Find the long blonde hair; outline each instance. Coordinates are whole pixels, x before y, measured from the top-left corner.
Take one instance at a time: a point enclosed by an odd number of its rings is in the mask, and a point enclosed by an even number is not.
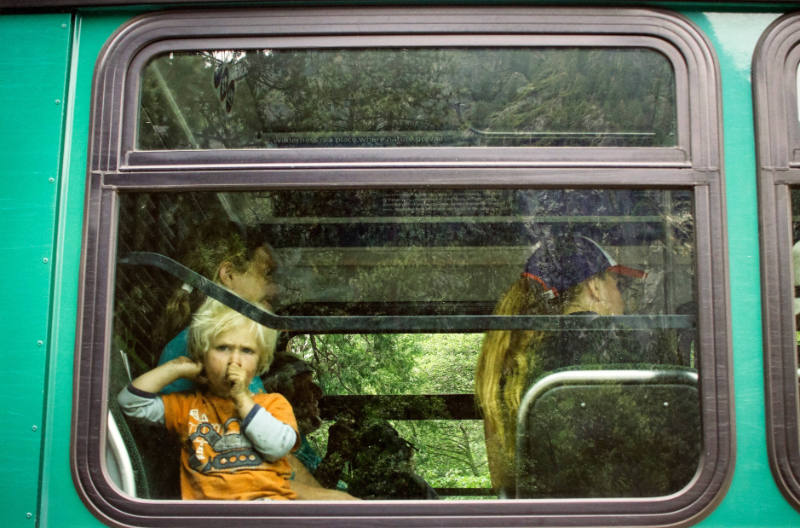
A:
[[[483,415],[487,438],[487,449],[490,460],[490,469],[494,486],[508,489],[513,487],[512,469],[516,445],[516,417],[522,395],[529,381],[530,373],[535,369],[536,351],[546,334],[541,330],[494,330],[485,333],[476,369],[476,397]],[[563,313],[564,308],[583,288],[582,283],[554,298],[539,282],[522,276],[509,288],[495,307],[494,315],[558,315]],[[493,452],[495,448],[500,452]]]

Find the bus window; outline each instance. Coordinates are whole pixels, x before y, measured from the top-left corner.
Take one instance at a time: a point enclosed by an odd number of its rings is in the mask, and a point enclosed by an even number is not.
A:
[[[795,507],[800,509],[800,465],[796,462],[800,456],[800,425],[797,420],[798,398],[798,348],[796,317],[798,313],[797,275],[797,243],[800,239],[800,178],[797,155],[800,144],[800,122],[798,118],[798,66],[800,58],[796,45],[800,40],[799,18],[795,13],[776,20],[764,33],[754,56],[753,71],[757,136],[760,232],[764,325],[764,352],[767,390],[767,415],[770,461],[776,479],[784,494]]]
[[[715,60],[702,35],[685,19],[646,10],[493,9],[441,8],[428,10],[244,10],[162,13],[137,19],[111,39],[98,63],[92,128],[81,332],[76,368],[74,470],[93,512],[121,524],[184,524],[188,515],[226,524],[232,517],[266,525],[307,518],[336,525],[428,523],[459,526],[467,514],[488,525],[512,518],[528,524],[677,524],[709,512],[728,483],[732,454],[723,194]],[[191,430],[173,403],[206,386],[175,377],[155,388],[173,432],[131,419],[115,398],[133,379],[188,351],[192,316],[210,298],[278,333],[274,363],[288,366],[306,392],[281,387],[294,410],[302,451],[273,461],[286,501],[196,501],[202,471],[227,470],[229,462],[267,464],[240,441],[235,422],[214,424]],[[276,392],[274,371],[248,379],[251,393]],[[120,432],[106,450],[110,416]],[[225,451],[232,446],[250,450],[243,459]],[[105,459],[127,444],[131,456]]]

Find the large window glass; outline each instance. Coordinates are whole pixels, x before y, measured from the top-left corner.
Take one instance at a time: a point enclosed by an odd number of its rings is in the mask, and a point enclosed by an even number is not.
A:
[[[94,512],[112,523],[162,525],[201,516],[211,522],[274,525],[311,519],[336,526],[509,524],[676,525],[709,512],[727,485],[732,457],[724,223],[715,64],[705,40],[689,22],[663,13],[635,10],[441,9],[177,12],[138,19],[108,43],[98,69],[89,180],[82,325],[77,363],[74,471]]]
[[[473,316],[470,333],[288,333],[284,350],[305,362],[322,390],[320,401],[310,412],[332,422],[336,443],[343,435],[371,456],[349,451],[330,484],[356,492],[360,498],[427,498],[435,494],[485,497],[508,491],[492,485],[480,412],[473,401],[477,364],[493,340],[481,332],[492,313],[533,317],[518,330],[504,332],[502,321],[491,326],[515,340],[534,333],[544,342],[508,351],[532,366],[527,374],[532,382],[560,369],[671,370],[694,378],[699,364],[694,325],[696,298],[694,285],[695,247],[693,200],[689,191],[533,189],[417,191],[397,190],[126,194],[121,197],[114,340],[135,377],[159,364],[183,328],[164,325],[177,317],[169,299],[182,290],[182,281],[155,267],[130,264],[130,257],[145,251],[173,258],[200,273],[220,267],[206,260],[233,237],[270,251],[268,304],[277,316],[386,316],[411,329],[426,316]],[[630,442],[591,465],[586,462],[605,450],[583,444],[606,434],[608,442],[623,437],[612,429],[578,437],[568,449],[553,451],[541,444],[542,432],[518,432],[545,459],[559,457],[559,467],[573,467],[584,476],[603,469],[618,474],[616,483],[581,485],[579,478],[545,485],[555,489],[536,494],[566,496],[663,496],[686,486],[699,465],[699,403],[695,383],[689,401],[683,403],[681,421],[661,434],[683,444],[677,452],[666,443],[655,452],[652,442]],[[523,309],[503,313],[503,302],[531,270],[531,255],[546,247],[556,251],[578,238],[595,241],[615,260],[647,272],[647,277],[611,272],[615,294],[624,296],[617,310],[606,309],[611,293],[577,293],[574,328],[559,320],[560,311]],[[428,495],[396,488],[395,478],[380,473],[406,450],[374,455],[389,440],[375,430],[395,435],[414,446],[414,463],[406,471],[431,488]],[[665,421],[664,405],[679,398],[666,392],[652,409],[628,408],[643,424],[620,421],[617,427],[644,438],[653,420]],[[307,429],[309,448],[328,461],[340,454],[329,448],[329,428]],[[560,402],[599,421],[619,420],[624,413]],[[158,454],[170,441],[165,432],[149,430],[138,435],[157,438]],[[619,390],[629,381],[619,374],[602,382]],[[574,423],[560,423],[552,434],[573,435]],[[519,468],[519,479],[534,479],[537,469]],[[597,382],[595,399],[610,398]],[[608,261],[595,270],[598,274],[614,267]],[[581,342],[586,350],[568,351]],[[567,389],[553,387],[551,397]],[[312,331],[317,320],[305,323]],[[537,316],[555,316],[542,322]]]

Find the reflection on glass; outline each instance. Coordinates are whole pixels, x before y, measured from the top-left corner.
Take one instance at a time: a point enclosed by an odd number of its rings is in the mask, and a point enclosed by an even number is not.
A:
[[[687,485],[698,465],[701,441],[696,380],[699,361],[695,330],[695,246],[692,193],[684,190],[490,189],[434,190],[389,190],[144,193],[120,195],[118,256],[147,251],[165,255],[251,300],[266,302],[279,316],[385,316],[404,321],[441,316],[478,316],[470,333],[369,333],[305,331],[281,337],[273,371],[255,381],[253,391],[282,392],[292,404],[305,443],[292,461],[294,472],[311,477],[299,498],[326,498],[325,493],[347,493],[361,498],[428,499],[515,497],[657,496],[672,493]],[[523,273],[535,271],[531,257],[546,247],[559,255],[574,240],[592,240],[614,262],[647,272],[647,276],[614,276],[614,309],[587,305],[577,313],[561,310],[553,320],[531,318],[528,330],[485,330],[481,322],[493,314],[540,315],[544,312],[505,309],[503,301]],[[119,262],[115,275],[114,333],[109,389],[112,396],[134,377],[164,361],[164,349],[188,323],[171,321],[170,299],[176,291],[203,296],[160,268]],[[169,455],[170,442],[161,431],[145,429],[120,417],[141,483],[137,496],[177,498],[175,484],[179,446]],[[506,363],[488,362],[504,373],[493,386],[510,387],[508,373],[521,374],[516,400],[501,403],[502,420],[515,440],[500,449],[484,402],[482,361],[493,335],[504,335],[518,352]],[[545,277],[539,261],[536,276]]]
[[[171,149],[467,146],[672,146],[676,144],[675,79],[669,60],[655,50],[631,48],[404,48],[362,49],[299,49],[226,50],[165,54],[150,61],[142,76],[137,147],[144,150]]]
[[[363,499],[483,498],[492,495],[487,466],[482,425],[471,396],[474,384],[473,373],[482,335],[478,334],[304,334],[293,337],[288,346],[294,356],[307,358],[326,397],[318,411],[324,422],[308,436],[308,444],[313,454],[304,460],[322,486],[346,488],[348,492]]]

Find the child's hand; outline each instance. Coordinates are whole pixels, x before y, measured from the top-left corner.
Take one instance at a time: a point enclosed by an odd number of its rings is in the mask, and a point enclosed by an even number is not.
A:
[[[193,360],[185,356],[180,356],[168,362],[170,365],[181,378],[185,378],[194,381],[199,377],[203,369],[202,363]]]
[[[249,382],[246,371],[244,368],[232,362],[227,369],[226,377],[231,385],[230,393],[233,398],[240,396],[249,395]]]
[[[225,380],[231,385],[228,394],[229,399],[233,402],[241,419],[245,419],[253,408],[255,404],[253,397],[249,389],[252,373],[248,374],[247,370],[241,366],[235,363],[230,363],[226,369]]]

